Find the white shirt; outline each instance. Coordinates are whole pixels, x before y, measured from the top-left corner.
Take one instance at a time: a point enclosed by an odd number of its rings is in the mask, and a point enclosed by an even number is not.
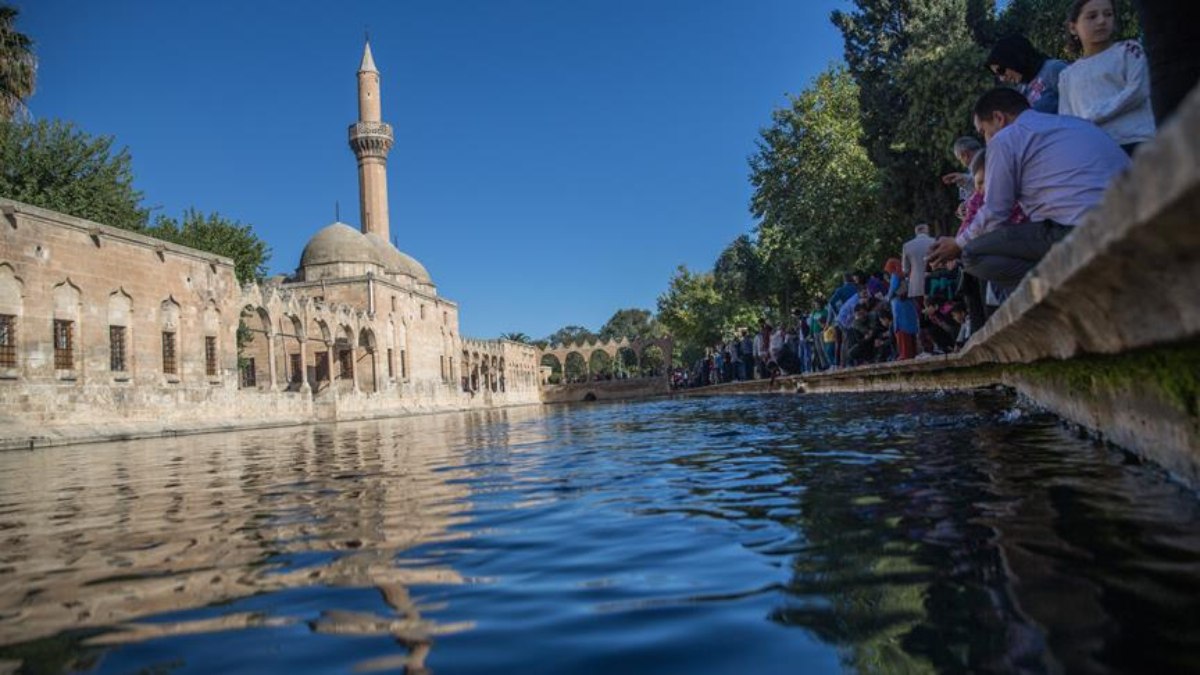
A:
[[[1136,40],[1117,42],[1098,54],[1077,60],[1061,73],[1059,81],[1059,114],[1084,118],[1097,124],[1120,145],[1143,142],[1152,139],[1155,133],[1155,125],[1150,99],[1148,66],[1143,49]]]
[[[784,329],[781,327],[772,332],[769,343],[769,351],[772,359],[777,359],[783,348],[784,342]]]
[[[905,243],[902,248],[902,271],[908,278],[908,297],[923,297],[925,288],[926,266],[926,259],[929,249],[936,240],[926,234],[919,234],[913,239]]]
[[[1109,136],[1090,122],[1077,118],[1026,110],[992,137],[987,148],[984,204],[966,229],[955,238],[959,246],[964,248],[967,242],[1008,222],[1015,204],[1019,203],[1032,222],[1051,220],[1062,225],[1073,226],[1080,224],[1086,213],[1098,204],[1112,179],[1128,167],[1130,159]]]

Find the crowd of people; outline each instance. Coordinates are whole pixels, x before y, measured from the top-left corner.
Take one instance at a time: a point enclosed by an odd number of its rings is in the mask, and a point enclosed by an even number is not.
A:
[[[912,239],[877,271],[845,273],[842,285],[807,311],[793,311],[789,319],[774,326],[764,319],[754,331],[747,327],[715,346],[676,379],[678,385],[693,386],[778,376],[949,353],[961,348],[1056,243],[1065,237],[1098,205],[1112,180],[1127,169],[1136,147],[1154,136],[1155,124],[1146,56],[1137,40],[1118,41],[1113,0],[1074,0],[1065,23],[1079,59],[1069,64],[1041,53],[1022,35],[999,39],[985,63],[1000,85],[982,95],[973,106],[973,124],[981,139],[960,137],[950,150],[965,170],[941,177],[942,182],[959,190],[959,225],[954,235],[933,238],[927,225],[917,225]]]

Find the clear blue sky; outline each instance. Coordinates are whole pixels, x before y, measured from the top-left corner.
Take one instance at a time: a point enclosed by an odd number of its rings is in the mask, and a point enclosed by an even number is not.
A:
[[[389,160],[391,228],[401,248],[427,265],[441,294],[460,303],[463,335],[486,337],[517,330],[539,338],[569,323],[597,329],[617,308],[653,308],[677,264],[707,270],[726,243],[751,228],[747,159],[772,111],[843,53],[840,36],[829,22],[830,11],[847,3],[822,0],[493,0],[314,3],[298,1],[209,2],[9,0],[21,10],[17,28],[33,38],[40,62],[38,89],[29,106],[35,117],[71,119],[89,133],[111,135],[132,154],[137,186],[160,212],[177,216],[190,205],[251,224],[273,249],[271,272],[292,272],[307,238],[334,220],[334,203],[340,201],[342,221],[358,226],[357,174],[345,132],[357,115],[355,77],[366,27],[382,77],[384,116],[395,128],[396,143]]]

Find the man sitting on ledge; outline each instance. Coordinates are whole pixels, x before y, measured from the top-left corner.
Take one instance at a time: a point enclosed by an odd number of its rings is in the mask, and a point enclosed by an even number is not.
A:
[[[1010,293],[1053,245],[1083,221],[1087,212],[1098,205],[1112,178],[1127,168],[1130,160],[1120,147],[1103,131],[1090,122],[1077,118],[1032,111],[1024,96],[1012,89],[996,88],[983,95],[973,107],[973,123],[987,144],[984,202],[973,221],[956,237],[941,237],[929,250],[930,263],[949,262],[961,256],[965,272]],[[1030,220],[1017,224],[1009,221],[1015,203],[1020,205]]]

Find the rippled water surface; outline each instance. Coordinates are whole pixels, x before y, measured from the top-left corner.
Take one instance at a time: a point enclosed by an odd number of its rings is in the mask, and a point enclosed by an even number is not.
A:
[[[1126,672],[1156,673],[1200,671],[1200,500],[1152,469],[1075,437],[1047,415],[1013,414],[1014,402],[1002,393],[752,397],[523,409],[0,454],[0,672],[189,673],[339,672],[540,673]]]

